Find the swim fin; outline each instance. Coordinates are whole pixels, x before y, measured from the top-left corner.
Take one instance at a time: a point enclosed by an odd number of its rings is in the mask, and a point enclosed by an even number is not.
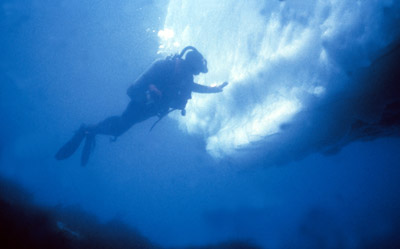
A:
[[[86,135],[86,138],[84,146],[82,151],[81,160],[81,165],[84,166],[86,165],[89,159],[90,154],[92,151],[95,145],[95,135],[90,133]]]
[[[81,127],[79,129],[69,141],[61,147],[59,151],[56,153],[55,158],[58,160],[63,160],[69,157],[76,151],[83,140],[86,134],[86,127],[85,125],[81,125]]]

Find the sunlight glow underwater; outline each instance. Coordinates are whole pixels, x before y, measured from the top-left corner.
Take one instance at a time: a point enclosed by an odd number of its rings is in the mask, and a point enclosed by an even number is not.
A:
[[[250,241],[266,248],[353,248],[372,248],[363,246],[393,236],[398,245],[400,195],[399,138],[386,138],[368,143],[356,143],[346,146],[349,142],[371,140],[358,133],[351,134],[351,127],[379,137],[400,135],[400,96],[398,67],[387,66],[387,48],[399,44],[400,2],[387,0],[343,1],[338,0],[314,1],[275,0],[263,1],[196,1],[100,1],[96,3],[81,1],[35,1],[9,0],[2,5],[0,22],[5,34],[1,37],[3,52],[0,58],[1,73],[0,110],[2,115],[0,173],[28,189],[39,204],[56,208],[74,206],[93,214],[103,223],[116,219],[128,224],[155,243],[167,248],[205,245],[234,240]],[[194,94],[184,117],[172,112],[173,120],[166,118],[149,134],[152,119],[136,125],[114,143],[110,143],[108,137],[100,137],[87,168],[79,167],[79,152],[66,161],[58,162],[53,158],[56,151],[83,122],[96,123],[111,115],[119,115],[130,101],[125,91],[153,60],[179,51],[186,45],[194,45],[209,61],[209,73],[196,78],[198,82],[209,85],[230,81],[223,93],[210,95]],[[363,124],[379,124],[380,119],[391,126],[382,133]],[[382,119],[386,104],[393,99],[392,117]],[[338,152],[336,147],[344,149],[329,158],[313,152]],[[72,227],[67,221],[56,224],[61,231]],[[71,215],[73,222],[86,223],[80,216]],[[376,71],[375,78],[370,76],[370,71]],[[389,81],[397,85],[384,85]]]
[[[349,71],[370,65],[373,58],[379,56],[379,51],[398,38],[398,32],[393,32],[388,24],[394,23],[398,15],[399,4],[394,1],[310,1],[299,3],[295,1],[265,1],[261,0],[243,1],[196,1],[184,2],[177,0],[171,0],[163,30],[158,32],[160,40],[159,54],[169,54],[178,51],[188,44],[193,45],[201,51],[209,62],[210,73],[198,77],[198,82],[205,84],[221,83],[228,80],[230,84],[221,96],[212,96],[196,95],[188,105],[188,115],[184,117],[174,116],[181,122],[181,127],[190,133],[201,134],[206,137],[208,152],[216,158],[233,155],[240,148],[245,148],[256,142],[266,142],[270,135],[282,133],[281,126],[287,123],[296,123],[295,115],[325,101],[330,95],[342,91],[350,92],[358,86],[348,75]],[[389,8],[396,14],[391,15],[386,12]]]

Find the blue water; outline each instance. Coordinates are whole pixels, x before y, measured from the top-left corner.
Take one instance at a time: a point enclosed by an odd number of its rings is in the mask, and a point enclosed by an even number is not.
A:
[[[44,206],[77,206],[99,218],[101,222],[119,219],[136,229],[151,241],[163,247],[183,247],[193,245],[206,245],[234,240],[243,240],[265,248],[364,248],[374,241],[390,243],[400,226],[398,211],[400,207],[399,120],[390,125],[381,122],[386,105],[400,100],[398,89],[387,74],[396,67],[390,53],[399,41],[400,5],[395,1],[307,1],[300,3],[293,1],[117,1],[32,1],[12,0],[0,2],[0,116],[0,175],[12,180],[33,194],[35,202]],[[216,95],[193,95],[184,118],[174,112],[148,132],[155,118],[136,125],[114,143],[110,143],[108,137],[98,137],[96,147],[86,168],[79,165],[79,153],[64,161],[55,161],[54,154],[82,123],[95,123],[109,116],[121,113],[129,101],[125,91],[154,60],[179,51],[187,45],[196,46],[208,60],[209,73],[194,79],[204,85],[230,81],[223,93]],[[351,126],[360,119],[375,133],[368,133],[368,129],[352,131]]]

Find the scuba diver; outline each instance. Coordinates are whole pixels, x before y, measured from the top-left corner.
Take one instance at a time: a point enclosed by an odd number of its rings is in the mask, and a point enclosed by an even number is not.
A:
[[[225,82],[217,86],[212,87],[198,84],[194,82],[194,75],[208,72],[207,62],[199,51],[195,48],[191,46],[187,46],[180,53],[157,60],[137,79],[133,85],[128,88],[127,93],[131,100],[124,112],[119,116],[112,116],[95,125],[87,125],[83,124],[70,140],[59,150],[55,156],[57,160],[62,160],[71,156],[78,148],[85,138],[85,141],[81,157],[81,163],[84,167],[87,163],[91,152],[94,146],[96,135],[110,135],[114,137],[113,141],[135,124],[157,115],[159,119],[153,125],[150,130],[164,117],[173,110],[180,110],[183,117],[186,114],[185,107],[193,92],[202,93],[218,93],[223,91],[223,88],[229,83]]]

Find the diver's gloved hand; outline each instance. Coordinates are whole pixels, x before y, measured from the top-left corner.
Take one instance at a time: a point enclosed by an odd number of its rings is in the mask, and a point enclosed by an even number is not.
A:
[[[222,92],[224,87],[226,87],[228,84],[228,82],[225,82],[221,84],[222,85],[216,86],[216,87],[218,91],[218,92]]]

